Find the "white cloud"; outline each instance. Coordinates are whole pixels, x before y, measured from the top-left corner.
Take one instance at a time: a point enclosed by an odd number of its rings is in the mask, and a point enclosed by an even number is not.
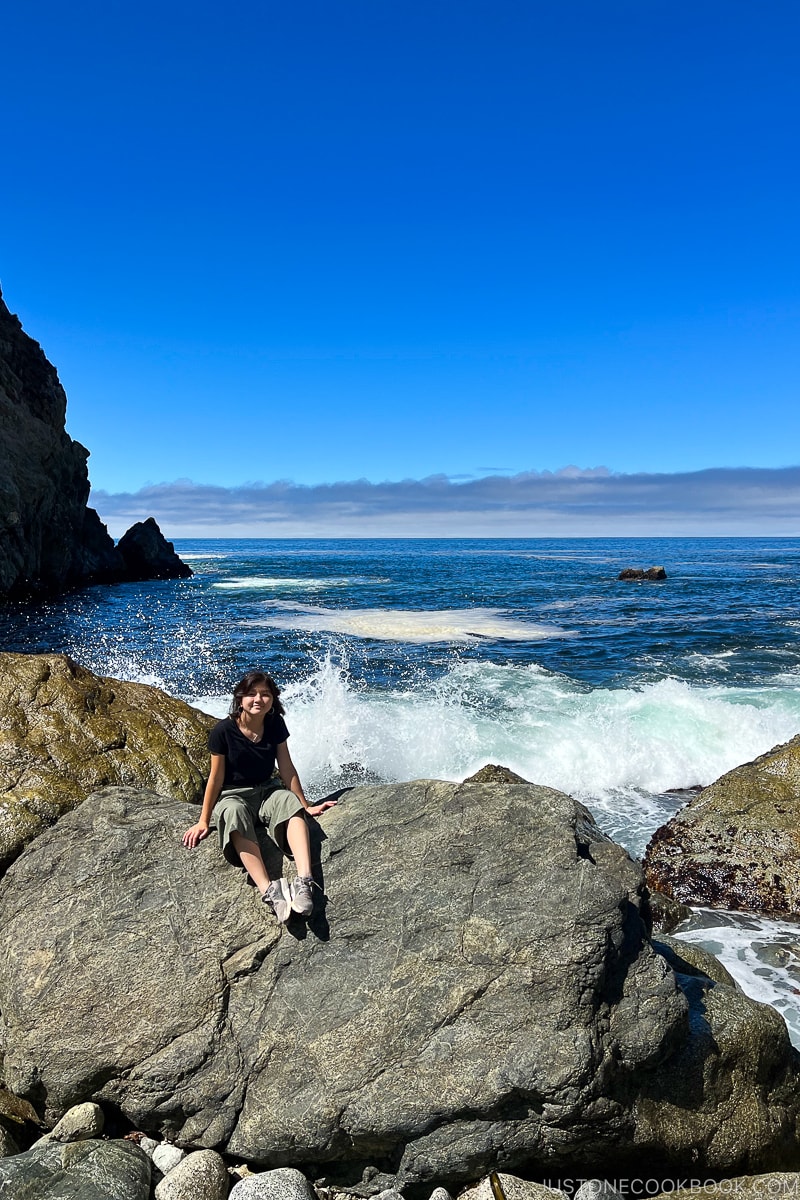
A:
[[[183,480],[144,487],[135,493],[93,492],[91,501],[116,537],[134,522],[153,515],[169,537],[308,536],[532,536],[800,535],[800,468],[718,468],[674,474],[616,474],[603,467],[585,469],[569,466],[554,472],[525,472],[511,476],[491,475],[464,481],[437,474],[424,479],[373,483],[364,479],[304,486],[287,480],[222,487]]]

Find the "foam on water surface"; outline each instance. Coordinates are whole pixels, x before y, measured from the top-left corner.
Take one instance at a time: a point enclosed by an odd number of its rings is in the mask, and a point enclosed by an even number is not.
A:
[[[248,624],[280,629],[331,633],[383,641],[425,644],[441,642],[466,643],[483,638],[521,640],[536,640],[571,636],[567,631],[553,626],[517,620],[498,608],[480,608],[431,610],[367,609],[334,609],[302,604],[285,604],[280,611],[252,620]]]
[[[726,968],[745,994],[758,1001],[770,1005],[780,1012],[786,1022],[793,1044],[800,1049],[800,923],[774,920],[753,914],[706,909],[699,909],[675,930],[675,936],[684,941],[697,945],[715,955]]]
[[[355,581],[346,577],[305,578],[297,577],[256,576],[250,576],[217,581],[211,585],[216,589],[234,591],[265,590],[319,590],[329,587],[342,587],[350,585]]]
[[[708,784],[726,771],[792,736],[800,725],[800,693],[796,690],[699,688],[671,679],[631,689],[590,689],[540,667],[457,661],[435,681],[421,679],[390,690],[378,690],[352,676],[345,653],[320,657],[313,671],[288,683],[283,691],[294,756],[309,791],[318,796],[340,785],[346,766],[356,763],[376,777],[392,782],[427,777],[459,781],[490,761],[504,764],[526,779],[567,792],[588,805],[603,829],[638,856],[652,834],[685,800],[669,790]],[[198,706],[216,713],[208,696]]]

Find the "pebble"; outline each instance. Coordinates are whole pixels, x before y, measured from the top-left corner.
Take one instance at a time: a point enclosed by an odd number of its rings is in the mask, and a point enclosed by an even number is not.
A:
[[[229,1178],[226,1166],[221,1156],[212,1150],[203,1150],[188,1154],[160,1181],[155,1190],[155,1200],[225,1200],[228,1194]]]
[[[185,1151],[168,1142],[162,1142],[156,1146],[151,1155],[153,1163],[164,1176],[171,1171],[187,1156]]]
[[[230,1194],[230,1200],[316,1200],[312,1187],[301,1172],[292,1168],[279,1168],[272,1170],[258,1173],[240,1181],[235,1185]]]
[[[605,1180],[593,1179],[585,1181],[575,1194],[574,1200],[618,1200],[622,1200],[621,1193]]]

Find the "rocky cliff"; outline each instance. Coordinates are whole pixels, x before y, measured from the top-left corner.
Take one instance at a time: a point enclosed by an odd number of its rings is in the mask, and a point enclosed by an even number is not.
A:
[[[0,599],[60,592],[81,584],[148,578],[176,578],[192,574],[172,551],[153,521],[146,523],[144,542],[140,533],[127,545],[135,560],[131,564],[117,548],[95,510],[86,507],[90,489],[87,467],[88,451],[65,432],[66,396],[55,369],[36,342],[25,333],[18,318],[10,313],[0,294]]]
[[[82,582],[122,577],[125,565],[96,512],[86,507],[90,488],[87,467],[88,451],[65,432],[66,396],[55,370],[38,344],[24,332],[19,319],[10,313],[0,295],[0,595],[22,595],[37,590],[55,592]]]

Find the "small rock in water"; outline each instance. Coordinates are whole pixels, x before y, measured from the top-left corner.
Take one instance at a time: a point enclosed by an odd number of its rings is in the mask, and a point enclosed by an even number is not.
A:
[[[446,1188],[440,1186],[434,1189],[430,1196],[429,1200],[453,1200]]]
[[[164,1142],[156,1146],[151,1156],[154,1164],[158,1169],[165,1176],[177,1166],[186,1156],[186,1152],[173,1144]]]
[[[229,1178],[226,1166],[221,1156],[212,1150],[203,1150],[189,1154],[162,1179],[155,1189],[155,1200],[225,1200],[228,1194]]]
[[[230,1200],[316,1200],[315,1194],[310,1184],[301,1172],[292,1168],[278,1168],[273,1170],[257,1173],[242,1180],[235,1185],[230,1194]]]
[[[659,581],[668,579],[664,566],[654,566],[646,569],[638,568],[625,568],[618,575],[616,579],[626,581],[638,581],[642,580],[653,581]]]
[[[690,917],[691,909],[659,891],[649,891],[649,905],[653,929],[660,932],[669,933],[679,924]]]

